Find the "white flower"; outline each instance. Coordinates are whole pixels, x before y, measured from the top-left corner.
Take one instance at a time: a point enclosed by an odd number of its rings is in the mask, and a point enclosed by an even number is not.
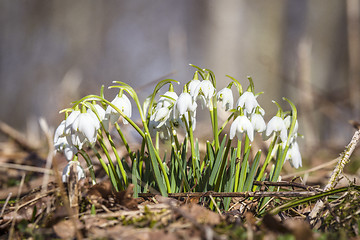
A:
[[[265,131],[266,127],[266,124],[261,114],[255,113],[251,115],[251,124],[253,125],[254,131],[256,131],[260,133],[261,132]]]
[[[269,121],[269,122],[266,129],[266,136],[270,136],[273,132],[280,133],[280,138],[282,142],[286,142],[287,140],[287,130],[284,121],[281,117],[275,116]]]
[[[193,100],[190,94],[188,93],[184,92],[180,94],[174,105],[174,118],[182,117],[183,115],[187,114],[187,112],[193,113],[196,111],[197,105]]]
[[[209,109],[210,105],[211,107],[210,103],[211,99],[214,95],[215,93],[215,89],[211,81],[209,80],[204,80],[199,84],[198,84],[196,88],[193,96],[196,101],[200,93],[203,98],[204,98],[206,105]]]
[[[78,152],[77,148],[71,143],[68,142],[66,136],[62,136],[62,137],[57,138],[56,142],[54,142],[54,147],[57,152],[61,152],[64,153],[65,156],[68,161],[71,161],[76,153]]]
[[[123,95],[120,97],[117,95],[111,103],[121,111],[128,117],[130,118],[132,114],[132,108],[131,103],[127,96],[125,94],[121,94]],[[106,110],[105,113],[105,118],[110,121],[111,124],[113,124],[118,121],[119,117],[120,117],[120,113],[118,112],[113,108],[109,105]],[[129,122],[123,118],[123,123],[126,124]]]
[[[100,120],[101,121],[103,121],[105,118],[105,114],[106,114],[104,109],[99,105],[97,104],[95,104],[93,105],[99,117],[100,118],[99,119],[97,118],[96,114],[89,108],[87,111],[89,113],[98,121]]]
[[[55,145],[57,141],[58,143],[59,138],[63,137],[64,136],[65,126],[65,120],[63,120],[59,125],[55,131],[54,136],[54,143]]]
[[[301,154],[299,148],[299,147],[296,141],[290,145],[287,153],[286,158],[285,160],[289,160],[291,165],[295,168],[303,167],[302,166],[302,161]]]
[[[78,161],[70,161],[65,167],[62,174],[62,182],[67,183],[69,180],[70,174],[70,170],[73,165],[76,165],[77,178],[77,182],[78,181],[86,177],[84,171],[80,165]]]
[[[235,135],[237,136],[238,140],[242,140],[242,134],[246,131],[250,141],[253,141],[254,130],[252,125],[249,119],[245,116],[238,116],[233,122],[230,129],[230,139],[233,139]]]
[[[167,91],[159,100],[155,108],[155,110],[151,116],[150,119],[151,124],[154,129],[158,129],[158,131],[164,131],[164,129],[159,129],[163,127],[169,127],[168,123],[170,119],[171,114],[173,110],[173,106],[175,102],[178,98],[177,94],[175,92]]]
[[[218,102],[222,102],[222,107],[225,108],[226,111],[233,108],[233,94],[231,90],[232,89],[230,89],[226,87],[227,88],[225,88],[221,90],[217,93],[217,100]]]
[[[290,131],[291,124],[292,118],[289,114],[287,117],[285,117],[284,121],[286,128]],[[291,140],[289,141],[293,141],[294,136],[296,139],[298,128],[298,120],[296,120],[295,125],[293,131],[291,135]]]
[[[97,139],[97,131],[100,127],[100,124],[98,119],[96,119],[88,112],[84,113],[80,113],[77,118],[76,118],[72,124],[72,131],[73,139],[77,139],[73,142],[74,145],[78,145],[80,149],[82,148],[83,144],[87,141],[91,144],[95,143]]]
[[[78,110],[74,111],[66,118],[65,123],[65,127],[64,134],[66,135],[70,135],[72,131],[72,125],[73,123],[80,113],[80,112],[81,111]]]
[[[157,128],[161,127],[162,126],[169,120],[171,111],[170,111],[168,107],[164,107],[157,109],[154,113],[150,118],[150,120],[156,121],[154,122],[161,122],[159,123],[158,123]]]
[[[256,98],[253,93],[254,92],[245,91],[240,97],[237,102],[237,107],[245,108],[246,112],[249,114],[251,114],[253,110],[255,110],[256,107],[260,105],[258,103],[256,99]]]
[[[58,127],[55,132],[54,137],[54,147],[57,152],[61,152],[64,153],[65,156],[68,161],[72,160],[74,156],[77,152],[78,151],[76,147],[71,143],[68,142],[66,137],[64,133],[65,129],[65,120],[63,120]]]
[[[156,107],[157,108],[168,107],[172,106],[177,99],[178,99],[178,95],[174,92],[170,91],[168,91],[163,95],[165,96],[160,97],[160,98]],[[175,100],[172,100],[173,98]],[[163,97],[166,96],[168,97]],[[169,96],[170,98],[168,98]],[[170,99],[171,97],[172,99]]]
[[[191,96],[194,97],[195,97],[195,93],[198,86],[201,82],[201,81],[197,79],[195,79],[191,80],[188,84],[188,89],[190,93]]]

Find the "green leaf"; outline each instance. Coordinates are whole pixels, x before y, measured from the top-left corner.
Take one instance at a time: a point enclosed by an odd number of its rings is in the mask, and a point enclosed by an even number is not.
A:
[[[164,196],[167,196],[167,190],[164,179],[163,178],[160,172],[159,168],[159,164],[156,157],[155,152],[156,151],[151,143],[150,145],[149,142],[150,140],[148,135],[146,135],[147,141],[147,147],[150,155],[150,159],[152,164],[152,168],[156,183],[159,188],[160,193]]]
[[[216,154],[216,158],[214,163],[212,167],[211,168],[211,172],[209,180],[209,186],[214,187],[214,183],[217,175],[220,168],[221,160],[221,158],[223,155],[226,139],[226,137],[224,137],[220,146],[219,150]]]
[[[181,178],[181,182],[184,182],[185,188],[186,191],[190,191],[191,188],[186,176],[185,172],[186,170],[186,163],[185,161],[181,161],[179,158],[179,157],[175,151],[173,147],[173,151],[174,153],[175,159],[180,167],[179,169],[180,169]],[[181,166],[184,165],[185,165],[185,167]]]
[[[261,150],[259,150],[256,155],[250,170],[249,174],[247,175],[243,191],[251,191],[253,184],[253,183],[255,179],[255,174],[258,168],[260,160],[261,152]]]
[[[132,163],[132,183],[134,186],[133,191],[134,189],[134,198],[137,198],[141,188],[138,183],[139,177],[138,171],[137,169],[137,165],[138,167],[137,161],[139,158],[139,152],[137,152],[137,157],[134,157]],[[127,165],[126,163],[125,165]]]
[[[305,203],[314,201],[328,196],[333,195],[344,192],[353,190],[354,189],[358,191],[360,191],[360,186],[350,186],[348,187],[344,187],[316,194],[316,195],[293,200],[286,203],[275,208],[270,211],[270,214],[274,215],[280,213],[278,212],[284,211],[293,207],[295,207]]]
[[[248,165],[248,160],[250,152],[251,147],[250,146],[245,154],[244,158],[241,164],[241,169],[240,173],[238,189],[237,192],[243,192],[244,186],[246,180],[246,176],[248,171],[249,166]]]
[[[232,192],[234,188],[235,171],[236,155],[236,151],[233,150],[231,155],[230,164],[230,168],[228,169],[227,178],[224,189],[225,189],[225,192]],[[230,197],[225,197],[224,200],[224,206],[226,212],[228,210],[230,205],[231,199]]]

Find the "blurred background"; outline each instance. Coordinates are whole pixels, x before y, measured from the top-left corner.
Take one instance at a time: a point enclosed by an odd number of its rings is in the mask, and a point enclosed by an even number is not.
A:
[[[0,120],[36,139],[36,134],[40,134],[38,127],[38,117],[45,117],[51,126],[56,127],[64,117],[57,111],[69,106],[70,102],[89,94],[98,94],[102,85],[108,86],[115,80],[126,82],[134,87],[143,100],[152,92],[157,80],[172,78],[184,83],[191,79],[194,69],[187,65],[190,63],[213,70],[217,77],[218,85],[223,88],[229,83],[226,74],[236,77],[246,88],[246,75],[254,78],[256,92],[266,92],[258,98],[265,111],[267,121],[276,113],[276,107],[270,100],[275,100],[288,107],[280,98],[284,96],[294,101],[299,111],[300,132],[306,137],[300,143],[305,160],[323,149],[333,149],[338,153],[349,143],[354,131],[348,120],[360,120],[360,51],[359,0],[320,0],[316,1],[280,0],[271,1],[251,0],[204,0],[190,1],[162,0],[102,1],[40,0],[24,1],[2,0],[0,6],[0,99],[1,103]],[[115,91],[106,90],[105,95],[110,100],[115,96]],[[198,130],[198,137],[205,131]]]

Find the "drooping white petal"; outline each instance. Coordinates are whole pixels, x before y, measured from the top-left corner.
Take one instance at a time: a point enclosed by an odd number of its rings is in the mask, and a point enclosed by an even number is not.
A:
[[[199,97],[203,96],[204,99],[207,107],[210,107],[210,102],[215,93],[215,89],[211,81],[209,80],[204,80],[199,84],[198,84],[196,88],[193,96],[195,100]],[[201,94],[201,96],[198,95]]]
[[[251,122],[255,131],[260,132],[258,133],[265,131],[266,129],[266,124],[262,116],[260,115],[262,114],[257,114],[255,113],[251,115]]]
[[[63,171],[62,178],[62,182],[66,183],[67,182],[69,181],[70,174],[70,170],[73,165],[76,165],[77,177],[77,179],[78,181],[86,177],[84,171],[80,165],[78,161],[70,161],[65,167]]]
[[[242,139],[242,135],[245,131],[247,133],[247,137],[248,135],[250,141],[253,141],[254,130],[252,125],[249,119],[245,116],[238,116],[233,122],[230,129],[230,139],[234,139],[235,134],[240,141]]]
[[[201,83],[200,80],[194,80],[194,79],[190,81],[188,85],[188,89],[190,93],[191,96],[194,97],[195,97],[195,92],[199,84]]]
[[[73,145],[71,145],[67,144],[63,150],[63,152],[65,156],[68,161],[71,161],[76,153],[78,152],[77,148]]]
[[[161,97],[160,98],[157,105],[157,108],[168,107],[169,107],[174,104],[174,103],[177,99],[178,97],[176,93],[174,92],[169,91],[167,92]],[[170,98],[165,97],[163,97],[166,96],[170,97]],[[172,99],[170,99],[171,98],[172,98]],[[175,99],[173,100],[172,100],[173,99]]]
[[[259,106],[258,102],[257,102],[256,98],[252,92],[246,91],[240,97],[237,102],[237,107],[245,108],[245,109],[248,114],[252,113],[253,110],[258,106]]]
[[[281,117],[275,116],[269,121],[269,122],[266,129],[266,135],[269,136],[274,132],[280,133],[280,137],[282,142],[286,142],[287,140],[287,130],[284,121]]]
[[[284,121],[286,128],[290,131],[291,124],[292,118],[289,114],[287,117],[285,117]],[[292,138],[297,135],[298,128],[299,124],[298,126],[298,120],[296,120],[295,124],[291,137]]]
[[[65,127],[64,134],[68,135],[71,134],[71,130],[73,122],[74,122],[80,113],[80,112],[81,111],[78,110],[74,111],[69,115],[65,121]]]
[[[217,98],[218,102],[222,102],[222,107],[225,108],[226,111],[233,108],[233,94],[230,88],[225,88],[221,90],[217,93]]]
[[[196,109],[196,104],[189,93],[183,92],[185,93],[181,93],[174,105],[174,118],[176,118],[176,116],[180,116],[180,117],[186,114],[188,112],[186,111],[194,112]]]
[[[95,121],[95,120],[91,115],[90,113],[83,113],[78,116],[79,121],[79,124],[78,131],[85,135],[88,140],[91,143],[96,143],[97,131],[100,127],[100,125],[98,121]]]
[[[291,144],[288,150],[287,154],[286,159],[290,161],[291,165],[295,168],[303,167],[302,166],[302,161],[301,154],[299,148],[299,147],[296,141],[295,142]]]
[[[132,114],[132,110],[131,103],[127,96],[124,94],[123,93],[121,97],[117,96],[114,99],[111,103],[121,111],[128,117],[130,118]],[[114,109],[114,108],[109,105],[106,110],[105,113],[105,118],[109,119],[110,123],[113,124],[119,119],[120,115],[121,114]],[[123,123],[126,124],[128,123],[126,119],[123,118]]]
[[[58,140],[59,138],[64,136],[65,126],[65,120],[63,120],[59,125],[55,131],[54,136],[54,145]]]
[[[99,119],[97,117],[95,113],[89,108],[87,111],[89,113],[98,121],[99,121],[100,118],[100,121],[103,121],[105,117],[105,111],[100,105],[96,104],[95,104],[93,105],[99,117]]]

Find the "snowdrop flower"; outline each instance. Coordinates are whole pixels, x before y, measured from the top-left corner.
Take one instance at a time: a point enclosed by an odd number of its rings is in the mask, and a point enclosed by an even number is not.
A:
[[[89,108],[87,111],[88,113],[92,115],[92,118],[93,116],[95,120],[100,121],[98,120],[103,121],[105,118],[105,114],[106,114],[104,109],[99,105],[97,104],[95,104],[93,105],[99,117],[99,120],[96,115],[92,110],[92,109]]]
[[[59,125],[55,131],[54,136],[54,144],[60,140],[58,139],[64,136],[65,126],[65,120],[63,120]]]
[[[201,83],[200,80],[196,79],[191,80],[188,84],[188,89],[190,93],[191,96],[194,97],[195,97],[195,92],[199,84]]]
[[[286,142],[287,140],[287,130],[284,121],[281,117],[277,116],[274,116],[269,122],[266,129],[266,136],[270,136],[273,132],[280,133],[280,138],[282,142]]]
[[[169,120],[171,111],[170,110],[168,107],[161,107],[155,111],[153,115],[151,115],[150,120],[156,121],[154,122],[161,122],[159,123],[158,123],[157,128],[161,127],[162,126]]]
[[[120,97],[117,95],[111,103],[121,111],[128,117],[130,118],[132,114],[132,108],[131,103],[127,96],[124,94]],[[105,118],[110,121],[111,124],[113,124],[118,121],[119,117],[120,117],[120,113],[118,112],[113,108],[109,105],[106,110],[105,113]],[[123,123],[126,124],[129,122],[127,120],[123,118]]]
[[[174,118],[176,118],[184,116],[187,112],[194,113],[196,110],[197,106],[196,102],[194,102],[190,94],[188,93],[184,92],[180,94],[174,105]]]
[[[72,134],[73,140],[74,138],[73,144],[79,146],[80,150],[82,148],[83,144],[87,141],[91,144],[95,143],[97,139],[97,132],[100,127],[100,121],[88,112],[85,113],[80,113],[77,118],[76,118],[72,124],[72,130],[73,130]]]
[[[286,128],[290,131],[291,124],[292,118],[292,116],[288,115],[289,116],[285,117],[284,121]],[[289,141],[293,141],[294,136],[296,139],[298,128],[298,120],[296,120],[295,125],[293,131],[291,135],[291,140]]]
[[[233,122],[230,128],[230,139],[233,139],[235,135],[237,136],[238,140],[242,140],[242,136],[245,131],[246,131],[250,141],[253,141],[254,129],[249,119],[245,116],[238,116]]]
[[[209,80],[204,80],[199,84],[197,85],[194,95],[193,94],[194,99],[197,99],[199,95],[199,93],[201,98],[202,96],[205,103],[208,108],[211,106],[210,103],[211,99],[214,95],[215,93],[215,89],[211,81]]]
[[[168,91],[163,95],[165,96],[160,97],[160,98],[157,105],[156,104],[156,108],[168,107],[172,106],[177,99],[178,99],[178,95],[174,92],[172,91]],[[173,98],[175,100],[172,100]],[[168,98],[169,96],[170,98]],[[172,99],[170,99],[171,97]],[[165,97],[166,96],[168,97]]]
[[[287,153],[286,158],[285,160],[289,160],[291,165],[295,168],[303,167],[302,166],[302,161],[301,154],[299,148],[299,147],[296,141],[292,143],[291,143]]]
[[[237,107],[245,108],[246,112],[249,114],[251,114],[254,109],[259,105],[257,101],[255,96],[254,96],[253,92],[245,91],[240,97],[237,102]]]
[[[178,97],[176,93],[171,91],[167,91],[159,100],[155,108],[155,112],[151,115],[150,120],[154,122],[153,124],[156,125],[155,122],[158,122],[159,122],[156,127],[159,128],[165,124],[167,124],[170,119],[171,113],[173,110],[173,106]]]
[[[77,181],[81,180],[81,179],[85,178],[85,174],[84,171],[80,165],[81,164],[77,161],[70,161],[65,167],[62,174],[62,181],[63,183],[67,183],[69,180],[70,174],[70,170],[73,165],[76,165],[77,177]]]
[[[71,112],[71,114],[67,117],[65,121],[65,125],[64,134],[66,135],[70,135],[72,131],[72,129],[71,128],[73,123],[80,113],[80,111],[78,110]]]
[[[65,156],[68,161],[72,160],[74,156],[77,152],[78,151],[76,147],[71,143],[68,143],[66,136],[64,135],[65,127],[65,120],[63,120],[58,127],[55,132],[54,137],[54,147],[57,152],[61,152],[64,153]]]
[[[233,108],[233,95],[232,90],[226,87],[218,92],[216,96],[218,102],[222,102],[222,107],[225,108],[226,111]]]
[[[266,129],[266,124],[261,114],[256,112],[251,115],[251,123],[255,131],[260,133],[265,131]]]

